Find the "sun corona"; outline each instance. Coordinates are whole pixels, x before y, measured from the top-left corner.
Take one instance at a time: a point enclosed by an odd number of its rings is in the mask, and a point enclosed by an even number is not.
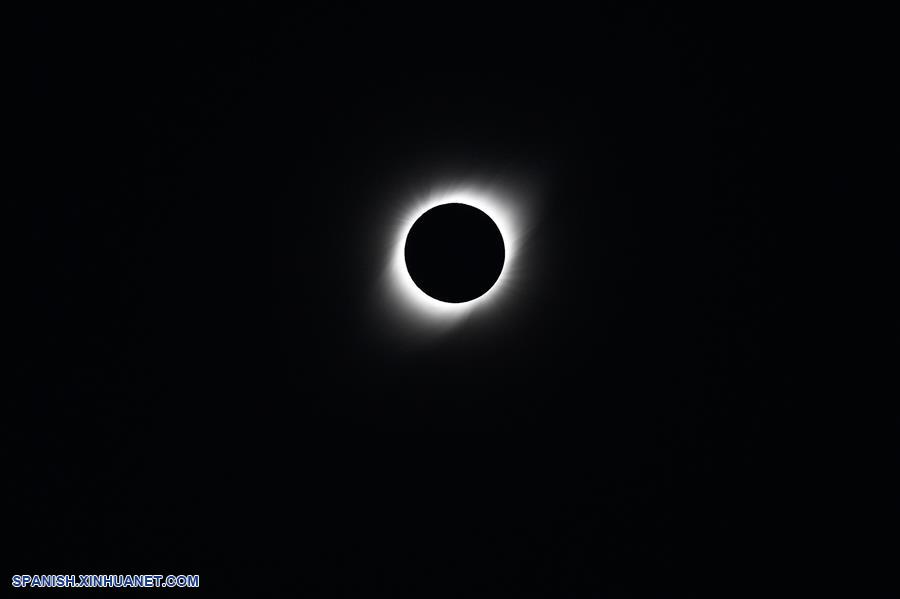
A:
[[[501,301],[508,293],[518,271],[518,256],[524,229],[524,210],[511,198],[501,191],[494,189],[468,187],[434,191],[412,201],[401,214],[395,227],[390,252],[388,274],[390,291],[397,308],[411,318],[425,325],[439,325],[455,322],[477,311],[485,310]],[[424,213],[438,206],[454,203],[468,205],[481,210],[495,223],[503,239],[506,254],[502,270],[496,282],[486,293],[469,301],[458,303],[448,303],[431,297],[417,287],[408,270],[404,254],[404,247],[411,228]]]

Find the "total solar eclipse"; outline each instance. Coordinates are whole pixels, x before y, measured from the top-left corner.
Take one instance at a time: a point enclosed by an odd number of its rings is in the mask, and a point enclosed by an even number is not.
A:
[[[460,203],[449,203],[434,207],[424,213],[415,221],[407,236],[404,249],[404,256],[408,272],[416,286],[427,295],[439,301],[451,303],[464,303],[482,296],[496,283],[503,269],[506,253],[502,234],[496,223],[484,212],[476,207]]]

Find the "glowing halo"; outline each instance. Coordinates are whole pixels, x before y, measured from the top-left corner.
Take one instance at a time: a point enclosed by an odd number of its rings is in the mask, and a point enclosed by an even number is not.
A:
[[[515,202],[507,195],[495,189],[466,187],[438,190],[420,197],[407,206],[398,219],[393,230],[387,276],[391,302],[398,314],[425,326],[439,327],[455,323],[496,303],[507,295],[518,274],[517,256],[524,235],[526,212],[520,202]],[[472,300],[460,303],[449,303],[430,297],[415,284],[407,269],[404,252],[407,236],[414,223],[426,212],[434,207],[451,203],[467,204],[482,211],[492,219],[500,231],[505,247],[505,260],[499,278],[487,292]]]

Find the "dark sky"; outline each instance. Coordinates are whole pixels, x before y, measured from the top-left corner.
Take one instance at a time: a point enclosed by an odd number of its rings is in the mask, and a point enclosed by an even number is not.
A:
[[[861,207],[861,173],[873,166],[857,141],[884,95],[861,101],[863,75],[845,48],[853,26],[840,15],[791,15],[754,8],[683,9],[664,3],[606,3],[587,9],[447,4],[389,9],[372,2],[366,9],[313,6],[292,11],[67,10],[30,18],[24,55],[27,71],[25,227],[30,242],[20,266],[29,331],[17,344],[27,391],[15,399],[11,520],[17,524],[11,573],[199,573],[205,590],[272,588],[318,596],[423,596],[670,597],[806,590],[854,563],[877,589],[895,553],[885,549],[894,526],[897,416],[879,374],[895,362],[897,317],[883,319],[897,247],[887,219]],[[403,344],[384,332],[373,292],[385,258],[379,239],[403,190],[467,178],[467,174],[520,180],[534,189],[537,209],[522,264],[528,273],[520,293],[478,322],[426,343]]]

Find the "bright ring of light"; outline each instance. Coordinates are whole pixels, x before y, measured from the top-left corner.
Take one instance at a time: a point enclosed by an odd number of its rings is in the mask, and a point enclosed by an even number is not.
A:
[[[480,310],[494,303],[508,292],[510,284],[515,277],[517,252],[523,229],[522,210],[516,210],[511,201],[500,193],[477,190],[472,188],[433,193],[417,201],[401,218],[397,228],[390,263],[391,289],[397,300],[416,317],[432,324],[440,324],[452,322],[468,315],[474,310]],[[449,303],[430,297],[417,287],[407,269],[404,253],[405,241],[414,223],[427,211],[437,206],[450,203],[459,203],[472,206],[482,211],[492,219],[500,231],[505,247],[505,261],[499,277],[492,287],[482,295],[470,301],[461,303]]]

